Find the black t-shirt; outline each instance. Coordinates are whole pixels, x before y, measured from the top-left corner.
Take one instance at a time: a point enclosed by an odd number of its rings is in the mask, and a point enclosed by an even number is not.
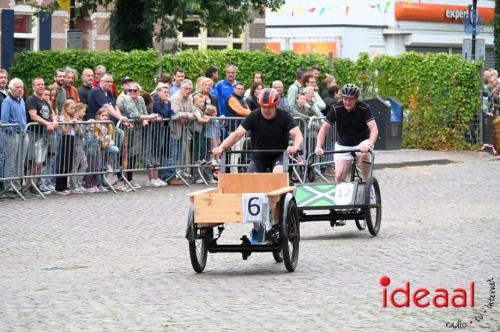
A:
[[[44,100],[39,98],[34,95],[28,97],[25,104],[27,117],[28,122],[36,122],[31,117],[28,111],[36,109],[36,114],[45,120],[45,121],[52,122],[50,117],[51,113],[51,109],[48,103]],[[36,132],[40,132],[47,127],[43,126],[45,125],[40,124],[38,125],[30,126],[31,131]]]
[[[268,120],[263,117],[259,108],[249,114],[240,125],[248,131],[250,131],[251,140],[253,149],[264,150],[285,150],[289,144],[289,131],[298,126],[289,113],[278,109],[275,118]],[[278,154],[270,153],[255,154],[255,158],[262,161],[269,161],[275,159]]]
[[[90,92],[92,89],[92,87],[90,87],[82,85],[78,90],[78,93],[80,101],[81,102],[85,104],[88,104],[88,99]]]
[[[355,146],[359,144],[364,140],[369,138],[370,132],[367,125],[368,122],[374,119],[374,118],[369,106],[365,103],[358,101],[353,109],[349,113],[345,108],[342,102],[336,104],[332,107],[325,120],[332,125],[336,122],[337,128],[337,139],[339,144],[347,146]]]
[[[110,104],[114,108],[116,104],[115,98],[111,92],[105,93],[102,89],[98,87],[91,90],[88,97],[88,103],[86,111],[85,121],[95,118],[97,112],[102,106],[106,104]]]

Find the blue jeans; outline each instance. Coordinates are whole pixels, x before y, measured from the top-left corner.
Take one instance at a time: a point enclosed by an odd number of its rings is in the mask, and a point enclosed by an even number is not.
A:
[[[168,156],[166,166],[175,166],[181,163],[180,156],[181,158],[182,146],[183,142],[181,139],[177,139],[170,137],[169,141],[168,152]],[[164,169],[159,170],[159,175],[162,180],[167,181],[171,179],[175,176],[176,172],[176,168],[170,168]]]

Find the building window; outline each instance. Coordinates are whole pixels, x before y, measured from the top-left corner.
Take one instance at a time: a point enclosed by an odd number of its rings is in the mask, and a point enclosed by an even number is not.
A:
[[[26,33],[31,34],[32,32],[32,16],[27,14],[15,14],[14,17],[14,33]]]
[[[207,45],[207,49],[222,50],[227,49],[227,45]]]

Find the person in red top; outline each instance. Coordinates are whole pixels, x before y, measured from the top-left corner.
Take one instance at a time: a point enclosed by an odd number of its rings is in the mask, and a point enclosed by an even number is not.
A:
[[[106,68],[106,67],[102,65],[98,65],[95,70],[94,73],[94,79],[92,83],[92,87],[95,88],[99,86],[100,79],[102,74],[107,73]],[[111,88],[111,92],[115,99],[117,98],[116,87],[114,83],[112,83]]]

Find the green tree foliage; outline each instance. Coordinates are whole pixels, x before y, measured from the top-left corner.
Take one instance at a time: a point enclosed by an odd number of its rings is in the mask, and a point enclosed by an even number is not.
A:
[[[151,91],[155,86],[153,78],[161,64],[165,72],[171,73],[174,67],[184,67],[187,77],[195,81],[197,77],[202,76],[207,67],[212,66],[219,68],[221,79],[224,75],[223,68],[228,64],[235,64],[239,68],[237,79],[249,87],[253,72],[258,70],[263,72],[266,86],[270,86],[273,80],[282,80],[286,88],[293,82],[298,68],[319,65],[324,73],[333,73],[336,77],[339,86],[351,82],[360,86],[364,98],[372,97],[376,95],[392,97],[402,103],[405,109],[403,123],[403,146],[409,148],[442,149],[455,149],[467,147],[464,137],[474,116],[479,111],[481,84],[479,74],[481,62],[467,62],[459,56],[450,56],[446,54],[419,54],[410,52],[395,56],[379,56],[371,60],[367,54],[360,54],[357,61],[346,59],[335,59],[332,68],[328,67],[327,57],[315,55],[300,56],[288,51],[277,54],[266,51],[249,52],[237,50],[188,50],[160,58],[155,50],[125,52],[119,51],[105,52],[91,52],[79,50],[64,50],[60,51],[27,52],[21,53],[10,73],[11,77],[19,77],[31,87],[30,81],[37,76],[43,76],[47,82],[52,82],[53,73],[56,68],[71,66],[80,72],[85,68],[94,68],[99,64],[104,64],[116,79],[126,75],[133,77],[146,91]]]
[[[148,4],[144,1],[130,0],[116,0],[115,8],[112,13],[110,21],[111,33],[111,49],[126,51],[145,49],[152,48],[152,40],[153,22],[147,14],[149,10],[144,7]]]
[[[195,31],[208,26],[217,31],[223,31],[237,35],[241,34],[242,28],[252,20],[252,10],[263,11],[266,7],[274,11],[284,4],[286,0],[134,0],[80,0],[81,9],[95,12],[99,6],[109,7],[127,16],[136,15],[138,19],[142,17],[149,21],[157,23],[159,28],[156,34],[156,39],[161,40],[165,38],[176,38],[178,32],[182,32],[188,24],[190,29]],[[34,0],[28,2],[39,9],[51,11],[59,8],[57,0],[49,0],[40,5]],[[193,24],[188,18],[198,20],[200,24]],[[25,3],[25,0],[14,0],[18,3]],[[143,11],[139,10],[142,5]]]

